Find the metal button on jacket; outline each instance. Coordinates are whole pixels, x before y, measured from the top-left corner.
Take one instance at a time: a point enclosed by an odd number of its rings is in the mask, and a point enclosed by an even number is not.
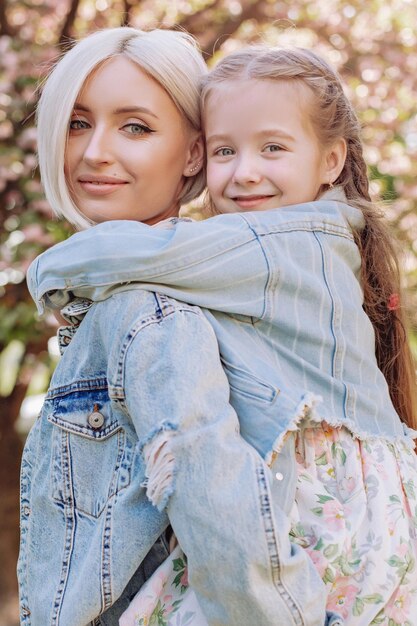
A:
[[[88,416],[88,422],[91,427],[95,429],[98,429],[102,427],[104,423],[104,419],[105,419],[102,413],[100,413],[94,406],[94,409],[92,413]]]

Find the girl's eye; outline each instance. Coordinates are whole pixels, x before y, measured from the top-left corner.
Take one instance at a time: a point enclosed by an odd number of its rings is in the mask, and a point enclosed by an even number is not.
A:
[[[283,150],[282,146],[281,146],[277,144],[270,144],[266,146],[264,150],[267,152],[276,152],[281,151]]]
[[[216,149],[214,154],[217,156],[232,156],[234,153],[233,149],[228,147],[222,147],[218,149]]]
[[[144,124],[136,122],[132,122],[123,126],[123,129],[130,134],[135,135],[141,135],[148,134],[154,132],[153,130]]]
[[[72,119],[74,120],[70,120],[69,127],[70,130],[80,130],[88,128],[89,126],[88,122],[85,121],[80,119]]]

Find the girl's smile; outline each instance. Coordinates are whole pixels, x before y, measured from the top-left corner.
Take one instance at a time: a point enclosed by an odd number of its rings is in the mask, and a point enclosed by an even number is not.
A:
[[[244,195],[238,196],[231,198],[241,210],[256,210],[257,207],[264,204],[270,198],[275,196],[273,193],[272,195],[266,194],[258,194],[256,195]]]

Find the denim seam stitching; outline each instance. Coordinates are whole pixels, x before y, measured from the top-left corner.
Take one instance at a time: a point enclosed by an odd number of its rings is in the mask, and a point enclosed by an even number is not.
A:
[[[354,243],[354,238],[350,230],[346,227],[339,224],[324,223],[308,223],[288,222],[276,227],[272,227],[266,232],[259,233],[258,236],[265,237],[294,232],[304,232],[311,233],[320,232],[326,235],[340,237],[348,240]]]
[[[86,391],[105,390],[109,387],[105,375],[91,379],[82,380],[75,383],[60,386],[49,390],[48,394],[46,395],[45,400],[51,400],[65,396],[78,391]]]
[[[70,564],[74,542],[75,526],[75,522],[74,499],[71,487],[72,483],[71,478],[71,465],[69,459],[68,439],[69,435],[63,430],[62,439],[64,444],[61,448],[62,460],[62,466],[65,472],[63,484],[65,490],[64,497],[64,511],[65,525],[64,548],[64,558],[61,567],[61,574],[53,605],[52,626],[57,626],[59,623],[59,619],[62,606],[64,593],[69,574]]]
[[[23,453],[20,474],[20,507],[21,529],[21,553],[18,562],[18,576],[20,583],[20,614],[23,622],[29,626],[31,622],[27,591],[28,589],[28,570],[27,566],[28,558],[28,543],[29,521],[27,517],[22,514],[25,506],[30,506],[30,493],[31,487],[27,465],[29,465]],[[23,583],[23,576],[24,578],[24,586]]]
[[[344,392],[344,399],[343,406],[345,419],[348,417],[347,412],[348,392],[346,384],[338,372],[337,367],[338,341],[335,328],[336,324],[336,305],[330,284],[326,267],[326,257],[324,248],[322,242],[315,231],[313,234],[318,244],[320,250],[322,262],[322,269],[324,282],[332,304],[331,321],[330,327],[334,342],[334,347],[332,363],[332,376],[338,380],[339,382],[343,384]]]
[[[304,626],[304,621],[300,609],[284,585],[280,575],[280,566],[277,541],[272,517],[270,496],[267,484],[264,467],[258,463],[257,470],[258,483],[261,509],[261,514],[264,524],[267,547],[269,553],[273,582],[283,600],[286,604],[294,620],[295,626]]]
[[[111,607],[112,603],[111,567],[111,529],[113,505],[117,494],[115,494],[109,498],[106,509],[105,520],[102,539],[102,575],[101,579],[102,603],[102,612]]]
[[[253,234],[260,248],[265,261],[266,266],[267,270],[267,278],[265,282],[264,288],[263,307],[263,311],[261,312],[260,319],[261,319],[265,316],[267,308],[267,294],[273,291],[273,281],[274,277],[271,269],[268,257],[264,248],[261,241],[260,237],[253,226],[249,222],[243,215],[242,218],[246,223],[248,227]]]
[[[125,361],[130,347],[133,341],[140,332],[152,325],[155,324],[161,323],[172,315],[181,311],[178,309],[174,308],[161,318],[156,315],[154,315],[144,320],[140,320],[137,324],[133,324],[125,336],[122,347],[120,349],[117,364],[116,385],[111,385],[113,394],[117,395],[117,399],[121,401],[122,406],[126,409],[124,402],[125,399],[124,386]],[[186,308],[188,309],[182,309],[181,312],[188,313],[199,316],[201,314],[199,309],[194,310]]]

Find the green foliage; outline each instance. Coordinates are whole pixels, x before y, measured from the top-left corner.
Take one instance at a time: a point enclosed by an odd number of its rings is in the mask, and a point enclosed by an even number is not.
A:
[[[23,342],[16,340],[11,340],[0,355],[0,370],[2,374],[0,381],[0,396],[6,397],[9,396],[15,386],[17,379],[21,363],[21,361],[25,351],[25,347]]]

